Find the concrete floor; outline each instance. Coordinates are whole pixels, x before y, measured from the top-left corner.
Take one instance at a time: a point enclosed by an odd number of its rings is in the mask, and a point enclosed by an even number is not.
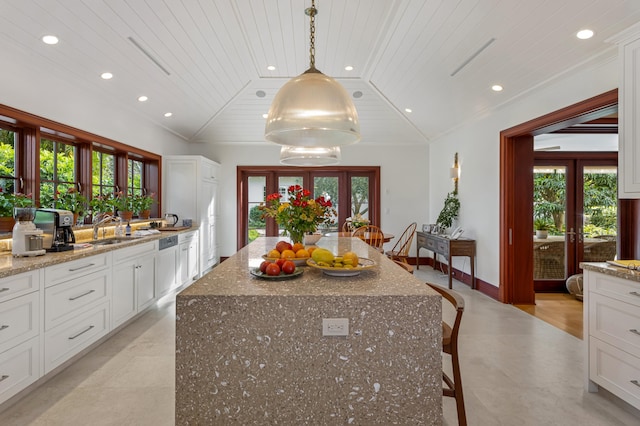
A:
[[[640,425],[640,412],[627,405],[605,391],[589,395],[583,389],[583,356],[582,341],[512,306],[499,303],[455,281],[454,288],[462,294],[466,302],[460,337],[462,372],[468,421],[469,425],[564,425]],[[0,425],[151,425],[174,425],[174,364],[175,310],[174,301],[170,300],[152,309],[77,362],[0,414]],[[446,286],[447,276],[423,266],[416,274],[419,279]],[[450,398],[444,398],[444,425],[457,425],[455,402]]]

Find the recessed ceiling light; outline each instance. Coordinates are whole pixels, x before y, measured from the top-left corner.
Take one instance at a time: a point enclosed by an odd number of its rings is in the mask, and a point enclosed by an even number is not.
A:
[[[56,36],[52,35],[46,35],[42,37],[42,41],[47,44],[52,45],[58,44],[59,40]]]
[[[494,91],[499,92],[503,90],[503,86],[496,84],[491,87],[491,89]]]
[[[267,69],[271,71],[275,70],[276,68],[276,67],[272,65],[268,65],[270,66],[267,66]]]
[[[353,97],[356,98],[361,98],[363,95],[364,94],[360,91],[357,91],[353,92]]]
[[[593,37],[594,33],[592,30],[586,29],[584,29],[577,32],[576,37],[580,39],[585,40],[590,38]]]
[[[266,96],[266,92],[262,90],[258,90],[257,92],[256,90],[256,96],[260,98],[262,98]]]
[[[113,74],[109,72],[105,72],[101,74],[101,78],[107,80],[113,78]]]
[[[269,116],[267,115],[269,114],[265,113],[261,115],[263,116],[262,117],[265,119]]]
[[[353,66],[347,65],[349,66],[345,66],[345,70],[350,71],[354,70],[353,69]]]
[[[166,112],[164,115],[164,117],[171,117],[172,115],[172,113],[170,112]]]
[[[144,96],[140,96],[138,99],[138,101],[143,102],[147,101],[148,99],[148,97],[143,95]]]
[[[405,108],[405,112],[410,113],[412,112],[412,109],[408,108]]]

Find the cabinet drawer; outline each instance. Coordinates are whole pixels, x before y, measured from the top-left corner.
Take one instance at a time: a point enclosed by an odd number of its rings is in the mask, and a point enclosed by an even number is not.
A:
[[[631,355],[593,337],[590,337],[589,352],[590,350],[589,363],[590,379],[635,407],[640,409],[640,359]]]
[[[0,280],[0,302],[32,292],[39,290],[40,280],[39,275],[39,271],[32,271],[4,278]]]
[[[45,287],[57,284],[78,277],[83,276],[101,270],[107,269],[111,264],[111,253],[105,253],[103,254],[84,258],[48,267],[45,270]]]
[[[637,282],[616,277],[596,272],[589,271],[587,275],[589,280],[588,285],[589,291],[609,296],[635,305],[640,307],[640,282]]]
[[[72,357],[108,333],[109,315],[109,303],[105,302],[91,310],[69,320],[55,328],[49,331],[45,332],[45,373],[49,373],[53,369],[68,359]]]
[[[448,256],[449,252],[449,242],[447,241],[437,241],[437,252],[445,256]]]
[[[35,292],[1,303],[0,304],[0,352],[3,352],[29,339],[39,335],[39,321],[40,305],[39,300],[40,292]]]
[[[426,242],[425,247],[430,250],[435,252],[436,250],[437,252],[437,241],[432,239],[426,239]]]
[[[45,289],[45,330],[49,330],[64,321],[74,316],[84,308],[110,298],[110,283],[111,271],[101,271],[92,274],[71,280]]]
[[[0,354],[0,404],[7,400],[37,380],[41,375],[39,357],[39,338],[35,337],[7,351]]]
[[[417,247],[426,247],[427,245],[427,238],[421,235],[417,235]]]
[[[631,354],[640,357],[640,308],[634,305],[610,298],[596,293],[592,293],[589,299],[589,310],[590,320],[589,322],[590,334]]]
[[[158,241],[152,241],[150,242],[116,250],[113,253],[113,264],[119,263],[125,261],[129,261],[133,258],[149,253],[156,253]]]

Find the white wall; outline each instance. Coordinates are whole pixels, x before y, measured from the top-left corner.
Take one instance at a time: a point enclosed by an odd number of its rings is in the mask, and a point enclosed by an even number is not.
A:
[[[459,223],[465,230],[465,236],[477,239],[477,260],[476,277],[495,286],[499,286],[499,204],[500,198],[499,177],[500,143],[499,136],[501,131],[608,91],[618,87],[619,75],[617,60],[609,58],[566,74],[562,77],[530,91],[527,95],[504,104],[500,108],[434,140],[429,146],[430,214],[432,220],[436,218],[447,192],[451,190],[449,171],[455,152],[459,153],[461,172],[459,183],[459,197],[461,204]],[[454,267],[469,272],[468,259],[460,257],[453,260]],[[505,92],[497,96],[508,96],[507,86]]]
[[[357,145],[343,147],[341,166],[379,165],[381,169],[381,226],[384,231],[399,236],[408,224],[415,221],[419,224],[427,223],[429,163],[427,146],[406,145],[396,144],[392,146],[371,146]],[[237,192],[236,171],[238,165],[246,166],[253,165],[278,165],[280,147],[265,141],[264,145],[242,146],[230,144],[197,144],[192,147],[191,154],[199,154],[221,163],[220,192],[220,222],[224,225],[219,228],[218,240],[222,256],[229,256],[237,251],[236,230]],[[393,243],[388,243],[385,248],[390,249]]]

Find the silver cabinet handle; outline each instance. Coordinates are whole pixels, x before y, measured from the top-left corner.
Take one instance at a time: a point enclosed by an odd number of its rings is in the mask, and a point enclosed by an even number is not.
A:
[[[77,268],[72,268],[68,269],[68,271],[73,272],[90,267],[96,265],[93,263],[88,264]]]
[[[640,297],[640,293],[636,292],[637,291],[633,291],[628,293],[631,295],[632,295]]]
[[[631,383],[639,387],[640,387],[640,382],[637,380],[631,380],[630,383]]]
[[[0,290],[0,294],[2,292],[8,291],[10,289],[8,288],[1,288]]]
[[[9,378],[9,375],[2,375],[0,378],[0,382],[4,381],[4,380]]]
[[[78,337],[94,328],[94,327],[92,324],[91,326],[73,336],[68,337],[69,340],[72,340]]]
[[[629,332],[633,333],[637,335],[640,335],[640,332],[636,329],[629,329]]]
[[[68,298],[69,301],[73,301],[85,296],[86,296],[96,291],[93,289],[80,295]]]
[[[5,329],[9,328],[9,325],[4,325],[0,326],[0,331]]]

